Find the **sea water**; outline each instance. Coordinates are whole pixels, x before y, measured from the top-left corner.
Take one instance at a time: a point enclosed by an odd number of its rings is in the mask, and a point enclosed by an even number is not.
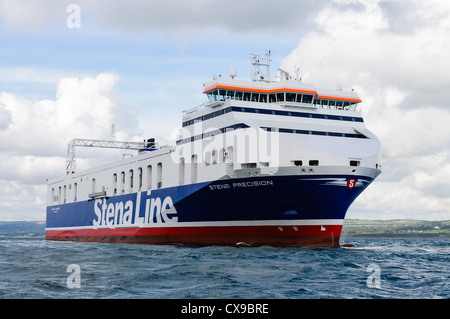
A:
[[[337,298],[341,299],[404,298],[450,298],[450,270],[449,265],[450,239],[349,238],[340,240],[356,246],[344,248],[295,248],[255,247],[226,247],[218,246],[196,247],[189,246],[64,242],[47,241],[42,237],[5,237],[0,238],[0,298],[88,298],[103,299],[110,298],[131,299],[142,298],[195,299],[240,298],[300,299]]]

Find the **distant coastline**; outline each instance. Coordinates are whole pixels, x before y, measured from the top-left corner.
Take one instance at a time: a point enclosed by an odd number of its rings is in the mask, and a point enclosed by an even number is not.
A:
[[[450,238],[450,220],[440,221],[410,220],[400,219],[402,220],[373,220],[345,219],[341,237],[377,237],[426,238]]]
[[[345,219],[341,237],[343,238],[366,237],[383,237],[439,238],[450,238],[450,220],[440,221],[410,220],[372,220],[350,219]],[[0,237],[45,237],[45,221],[0,221]]]
[[[45,221],[0,221],[0,239],[3,237],[45,237]]]

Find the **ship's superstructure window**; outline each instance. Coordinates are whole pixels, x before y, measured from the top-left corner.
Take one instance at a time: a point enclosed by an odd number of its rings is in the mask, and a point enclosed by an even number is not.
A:
[[[146,181],[147,179],[147,190],[150,190],[152,187],[152,165],[148,165],[147,168]]]
[[[310,160],[309,162],[309,166],[319,166],[319,160]]]
[[[283,102],[284,100],[284,93],[277,93],[276,96],[277,102]]]
[[[217,150],[213,149],[212,152],[212,164],[214,165],[218,163],[218,154]]]
[[[329,96],[325,97],[318,94],[312,94],[307,91],[298,93],[298,90],[293,90],[285,89],[287,91],[270,93],[271,90],[267,90],[267,93],[262,92],[265,90],[258,90],[261,92],[255,92],[250,89],[237,88],[235,89],[215,89],[206,93],[210,103],[214,103],[219,101],[232,100],[266,103],[294,103],[313,104],[317,107],[332,109],[346,110],[355,111],[357,105],[361,100],[354,98],[342,98],[338,97],[334,98]]]
[[[299,134],[313,135],[326,136],[338,137],[353,138],[367,138],[364,134],[357,133],[331,132],[294,129],[271,127],[260,127],[264,130],[270,132],[290,133]],[[181,139],[176,141],[177,145],[183,144],[212,137],[219,134],[224,133],[242,128],[248,128],[249,126],[243,123],[239,123],[234,125],[214,130],[216,131],[209,132]],[[205,158],[205,162],[208,166],[211,162],[211,153],[207,151]]]
[[[214,136],[218,134],[225,133],[229,131],[230,131],[242,128],[248,128],[249,126],[243,123],[238,123],[240,124],[235,124],[230,126],[219,129],[201,134],[175,141],[177,145],[195,141]]]
[[[198,160],[197,155],[192,155],[191,160],[191,183],[195,183],[197,182],[197,178],[198,164],[197,165]]]
[[[225,163],[226,155],[225,157],[226,153],[224,148],[223,147],[220,151],[219,155],[219,159],[220,163]]]
[[[211,104],[212,103],[213,103],[217,101],[217,91],[214,91],[207,93],[208,98]]]
[[[286,93],[286,102],[296,102],[296,94],[294,93]]]
[[[273,110],[256,108],[244,107],[230,107],[232,106],[226,108],[189,120],[183,122],[182,125],[184,127],[191,125],[199,121],[203,121],[226,114],[230,112],[256,113],[286,116],[307,117],[311,118],[333,120],[346,121],[359,122],[363,122],[363,117],[342,116],[326,114],[321,114],[302,112],[289,111],[279,110]],[[349,104],[347,107],[350,109],[352,107],[356,107],[355,105]],[[330,106],[330,108],[336,108],[334,107]]]
[[[133,191],[134,183],[134,172],[131,168],[129,171],[129,184],[130,182],[129,189],[131,193]]]
[[[141,190],[142,186],[143,178],[142,168],[140,166],[138,169],[138,190]]]
[[[358,160],[350,160],[350,166],[360,166],[360,161]]]
[[[313,97],[313,95],[308,94],[304,94],[302,98],[302,103],[312,103]]]
[[[74,202],[78,201],[77,200],[78,185],[77,183],[74,183]]]
[[[295,160],[294,163],[295,166],[302,166],[302,160]]]
[[[115,172],[113,175],[113,192],[115,196],[117,193],[117,175]]]
[[[242,169],[256,168],[257,167],[257,163],[242,163],[241,166]]]
[[[211,164],[211,151],[210,153],[209,151],[205,153],[205,159],[204,157],[205,163],[205,165],[208,166]]]
[[[121,173],[121,192],[122,194],[125,193],[125,173],[123,170]]]
[[[162,187],[162,164],[161,162],[157,164],[157,187],[158,189]]]
[[[333,109],[344,110],[355,111],[357,106],[357,102],[351,101],[334,100],[320,99],[315,99],[314,104],[323,108],[328,109]]]
[[[226,90],[219,90],[219,101],[224,101],[226,98]]]
[[[181,157],[179,163],[179,185],[183,185],[184,184],[185,172],[185,161],[183,157]]]

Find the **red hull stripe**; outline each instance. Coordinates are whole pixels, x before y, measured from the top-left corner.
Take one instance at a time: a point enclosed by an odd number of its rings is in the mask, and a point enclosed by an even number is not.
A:
[[[310,225],[288,226],[285,225],[281,226],[222,226],[200,227],[155,227],[141,228],[137,227],[108,229],[88,229],[46,230],[46,236],[48,240],[66,240],[89,241],[143,243],[168,244],[174,243],[185,244],[207,244],[224,245],[235,244],[239,242],[244,242],[253,245],[305,246],[317,246],[315,245],[336,246],[339,244],[339,237],[342,229],[342,225]]]

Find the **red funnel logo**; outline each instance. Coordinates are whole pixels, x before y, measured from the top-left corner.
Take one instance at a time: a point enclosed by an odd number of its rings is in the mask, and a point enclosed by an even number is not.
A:
[[[353,189],[356,183],[356,179],[348,179],[347,181],[347,185],[349,189]]]

